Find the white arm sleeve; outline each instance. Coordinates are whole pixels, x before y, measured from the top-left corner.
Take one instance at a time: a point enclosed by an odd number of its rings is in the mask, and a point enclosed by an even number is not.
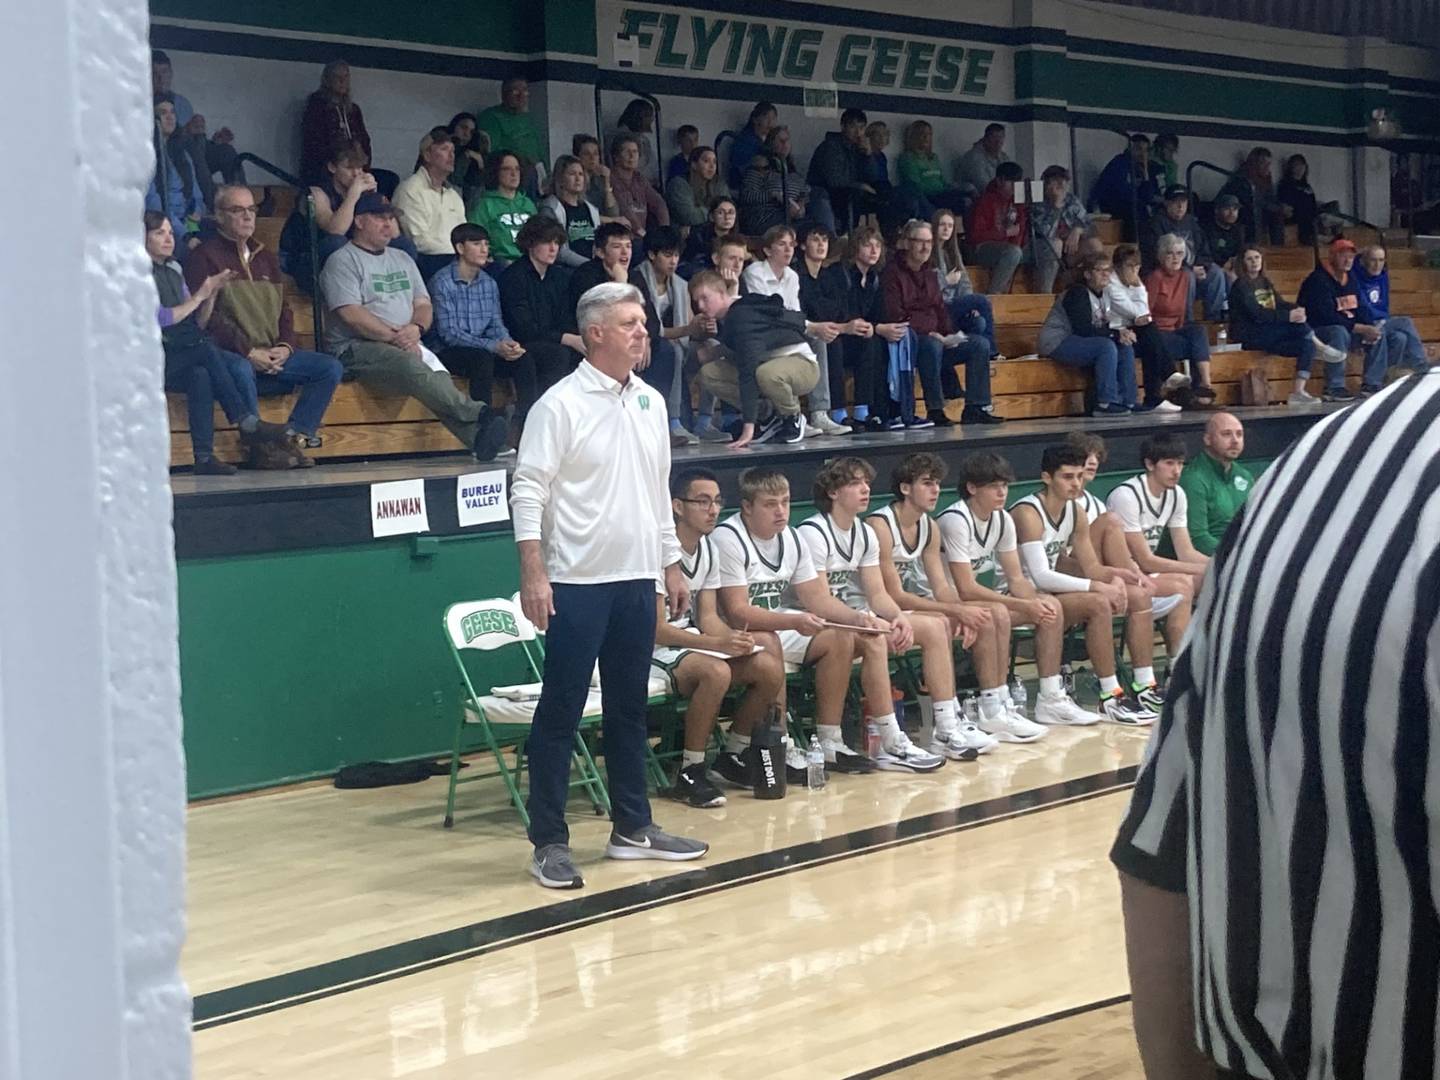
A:
[[[1091,580],[1061,573],[1051,568],[1042,541],[1031,541],[1020,544],[1019,551],[1025,572],[1037,589],[1049,593],[1064,593],[1089,592]]]

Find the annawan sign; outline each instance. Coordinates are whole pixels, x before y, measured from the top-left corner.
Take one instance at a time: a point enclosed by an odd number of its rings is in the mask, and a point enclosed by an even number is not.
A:
[[[761,84],[832,85],[841,90],[969,99],[1009,99],[1011,50],[942,39],[829,25],[770,21],[694,9],[665,7],[602,0],[598,7],[601,66],[660,74]],[[836,7],[836,18],[843,18],[846,9]]]

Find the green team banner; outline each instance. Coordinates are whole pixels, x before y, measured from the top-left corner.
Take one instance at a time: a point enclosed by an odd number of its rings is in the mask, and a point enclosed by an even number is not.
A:
[[[781,83],[867,92],[1009,103],[1013,95],[1013,54],[1007,47],[825,24],[759,19],[716,11],[600,0],[597,6],[597,49],[601,68],[745,83]],[[836,17],[843,18],[845,8],[836,8]]]

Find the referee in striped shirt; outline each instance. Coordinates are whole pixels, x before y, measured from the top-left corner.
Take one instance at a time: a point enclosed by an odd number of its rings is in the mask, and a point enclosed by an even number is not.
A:
[[[1440,643],[1440,369],[1412,377],[1316,425],[1272,467],[1220,546],[1112,856],[1120,871],[1137,1037],[1149,1080],[1220,1076],[1269,1080],[1427,1080],[1440,1076],[1440,926],[1436,892],[1440,885]]]

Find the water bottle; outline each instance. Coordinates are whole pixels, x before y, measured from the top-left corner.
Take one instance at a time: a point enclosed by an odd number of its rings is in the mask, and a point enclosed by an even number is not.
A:
[[[1226,325],[1222,324],[1218,329],[1216,335],[1216,346],[1217,350],[1225,350],[1228,345],[1228,330]]]
[[[880,732],[878,726],[873,719],[867,718],[865,724],[865,750],[866,756],[874,760],[880,752],[882,747]]]
[[[978,699],[974,694],[970,694],[963,700],[962,707],[964,721],[972,725],[978,725],[980,717],[980,712]]]
[[[826,782],[824,753],[816,736],[812,734],[806,754],[807,770],[807,789],[812,792],[823,790]]]
[[[1062,663],[1060,671],[1060,676],[1062,680],[1062,688],[1065,694],[1073,699],[1075,694],[1076,684],[1073,669],[1069,662],[1067,661]]]
[[[1028,692],[1024,682],[1017,676],[1011,679],[1010,689],[1012,701],[1016,709],[1020,714],[1028,716],[1027,708],[1028,700]]]

